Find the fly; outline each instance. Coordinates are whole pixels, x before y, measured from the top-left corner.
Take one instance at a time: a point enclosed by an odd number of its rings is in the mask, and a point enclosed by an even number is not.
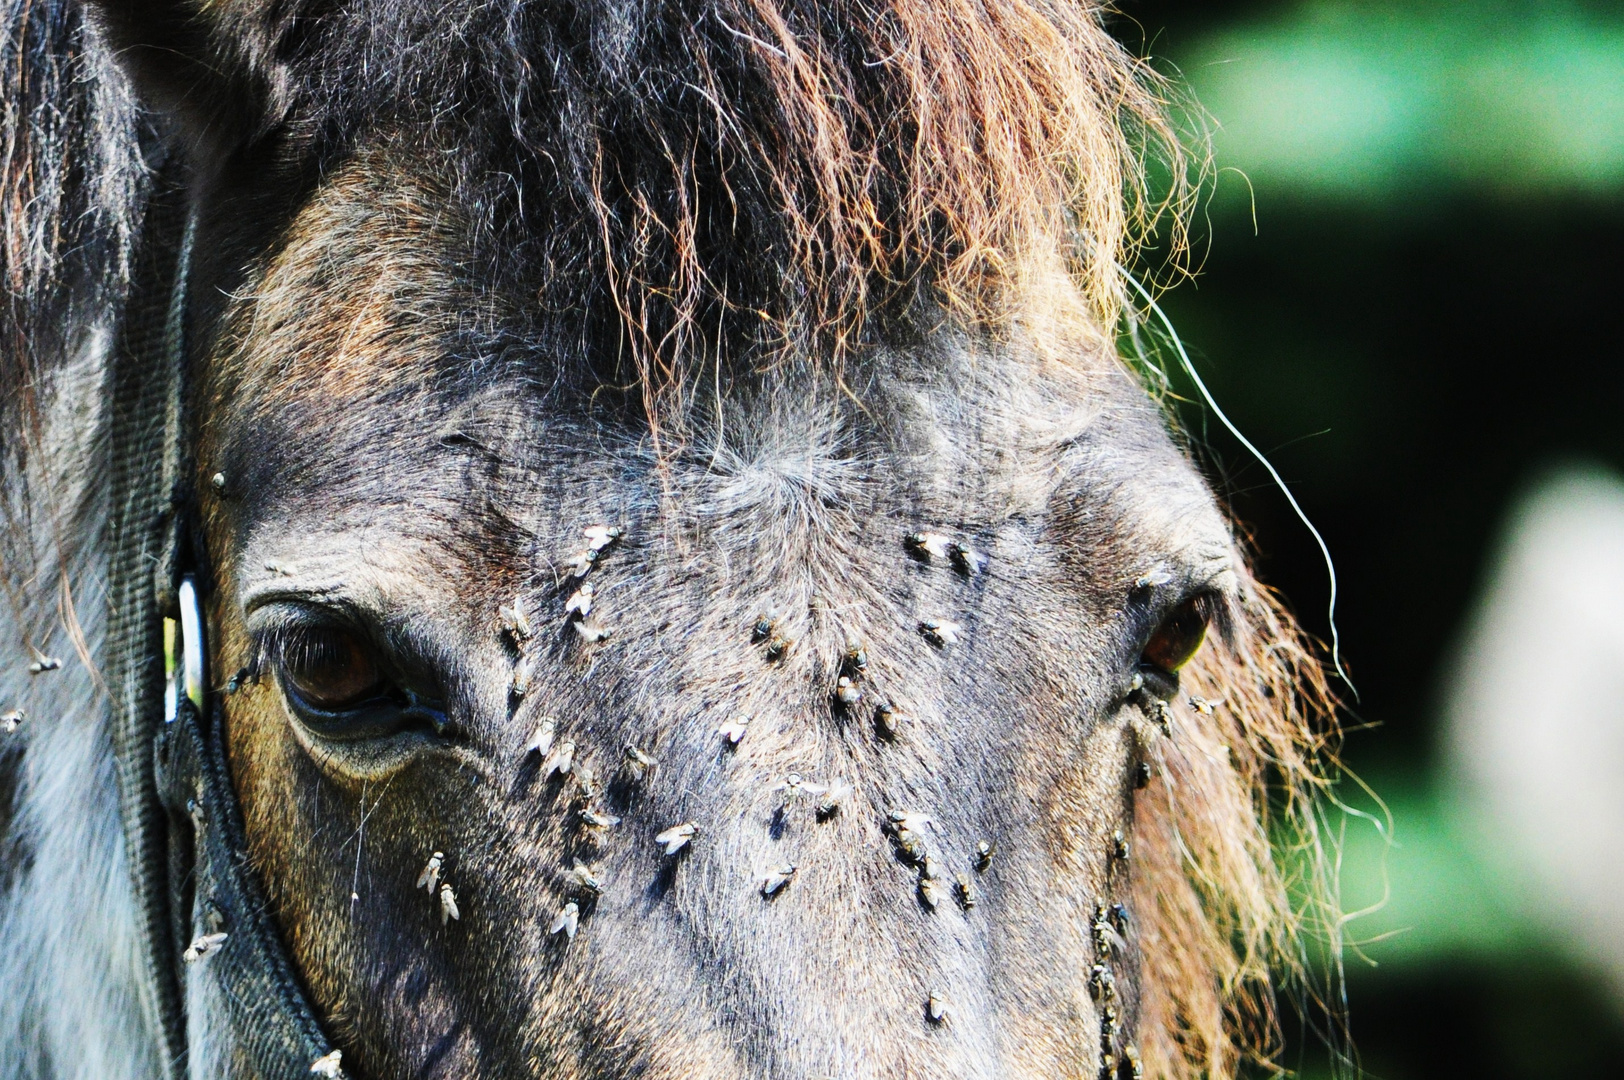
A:
[[[906,544],[914,554],[928,562],[932,559],[948,559],[951,542],[948,537],[938,533],[927,531],[918,531],[909,534],[906,538]]]
[[[498,615],[503,630],[516,646],[521,646],[533,636],[534,630],[526,612],[522,597],[516,596],[511,604],[499,606]]]
[[[557,727],[556,719],[552,717],[542,717],[524,748],[525,755],[534,753],[547,756],[554,743]]]
[[[980,573],[985,566],[985,557],[969,546],[959,541],[952,541],[948,546],[948,553],[953,564],[958,570],[966,576],[974,576]]]
[[[845,783],[837,783],[829,786],[822,794],[816,806],[816,813],[819,820],[826,820],[837,814],[845,803],[850,800],[854,792],[854,785]]]
[[[583,763],[575,762],[572,769],[572,774],[583,798],[587,800],[597,799],[602,793],[602,786],[599,782],[595,772],[591,767]]]
[[[716,733],[721,736],[726,743],[735,747],[745,735],[751,718],[748,714],[744,714],[725,722],[716,729]]]
[[[932,1023],[943,1023],[949,1016],[949,1002],[945,994],[938,990],[932,990],[929,995],[927,1002],[927,1015]]]
[[[590,894],[594,896],[601,895],[604,890],[603,883],[597,875],[596,869],[576,859],[572,867],[562,875],[567,886],[575,891]]]
[[[585,528],[583,536],[587,543],[590,551],[597,553],[612,545],[624,535],[624,527],[611,525],[596,525]]]
[[[440,887],[439,896],[442,925],[446,925],[451,920],[460,920],[460,913],[455,892],[449,882],[443,882]]]
[[[785,863],[769,870],[757,878],[760,893],[764,897],[771,898],[784,889],[797,872],[797,867],[791,863]]]
[[[227,940],[229,935],[224,932],[215,932],[200,935],[194,939],[183,953],[182,958],[185,963],[193,964],[219,951]]]
[[[523,699],[529,692],[532,685],[533,675],[531,666],[527,658],[521,658],[520,662],[516,668],[509,687],[509,695],[515,699]]]
[[[789,773],[783,781],[772,788],[773,792],[783,791],[782,804],[787,809],[804,796],[821,796],[827,793],[827,787],[806,780],[797,773]]]
[[[839,676],[835,696],[840,705],[844,707],[851,707],[857,705],[863,695],[861,689],[849,676]]]
[[[1108,967],[1103,964],[1096,963],[1092,969],[1089,981],[1091,995],[1095,1001],[1108,1001],[1115,997],[1116,991],[1114,976]]]
[[[592,810],[582,810],[579,815],[582,822],[589,827],[597,829],[611,828],[619,824],[621,820],[619,817]]]
[[[561,909],[550,925],[549,934],[554,935],[563,932],[569,940],[573,940],[579,926],[579,905],[574,901],[569,901]]]
[[[586,644],[597,644],[610,636],[610,631],[597,616],[588,616],[572,623],[577,633]]]
[[[31,674],[39,674],[43,672],[57,670],[63,666],[60,658],[52,657],[36,652],[37,659],[28,665]]]
[[[1167,702],[1159,698],[1153,698],[1145,705],[1151,717],[1164,737],[1172,738],[1172,714]]]
[[[416,881],[416,888],[424,888],[432,897],[439,883],[444,860],[444,853],[436,850],[431,855]]]
[[[565,609],[566,618],[578,616],[584,618],[590,614],[592,608],[595,589],[591,582],[586,582],[566,600]]]
[[[668,856],[673,855],[684,849],[701,831],[695,822],[686,822],[666,829],[656,834],[655,841],[664,847],[664,854]]]
[[[335,1049],[329,1053],[317,1059],[310,1065],[309,1072],[326,1080],[339,1080],[343,1075],[341,1064],[342,1060],[342,1050]]]
[[[556,772],[561,776],[570,774],[576,748],[574,741],[566,740],[557,744],[546,756],[541,767],[541,780],[546,781]]]
[[[877,707],[875,713],[875,724],[880,734],[887,739],[894,739],[898,737],[906,721],[905,715],[898,711],[894,704],[890,702],[882,702]]]
[[[843,667],[848,674],[855,676],[865,672],[868,666],[868,658],[865,646],[858,640],[848,640],[843,658]]]
[[[642,751],[634,745],[628,743],[624,748],[624,755],[628,769],[632,774],[634,780],[641,781],[645,775],[659,764],[658,760]]]
[[[1158,564],[1139,576],[1133,584],[1133,591],[1141,592],[1170,583],[1173,579],[1173,575],[1164,564]]]
[[[15,734],[26,718],[26,712],[20,708],[7,711],[0,715],[0,725],[4,730],[6,734]]]
[[[932,618],[919,621],[918,630],[927,641],[939,649],[959,642],[961,628],[959,624],[950,620]]]

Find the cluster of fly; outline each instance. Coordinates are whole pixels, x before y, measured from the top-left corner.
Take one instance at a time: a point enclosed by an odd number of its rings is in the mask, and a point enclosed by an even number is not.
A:
[[[928,531],[916,531],[908,534],[904,541],[910,553],[924,563],[941,562],[948,563],[967,577],[978,575],[986,566],[986,558],[965,542],[939,533]]]
[[[1100,1080],[1119,1080],[1119,1064],[1125,1066],[1132,1080],[1142,1080],[1143,1070],[1137,1049],[1132,1044],[1123,1046],[1121,1062],[1117,1059],[1116,1048],[1121,1029],[1121,1011],[1116,977],[1111,967],[1113,957],[1122,954],[1126,948],[1124,936],[1128,931],[1128,913],[1121,903],[1095,905],[1091,932],[1097,958],[1089,976],[1089,991],[1098,1006],[1100,1022]]]
[[[796,773],[789,773],[785,779],[773,787],[770,791],[780,794],[779,815],[786,816],[802,805],[810,805],[817,820],[826,821],[838,814],[841,808],[851,797],[854,791],[853,785],[839,782],[827,785],[811,782]]]
[[[1167,701],[1151,693],[1146,686],[1143,674],[1136,671],[1129,685],[1127,701],[1138,705],[1155,724],[1165,738],[1172,738],[1172,711]],[[1203,700],[1203,704],[1207,705],[1209,712],[1212,704]]]
[[[599,615],[594,614],[595,587],[592,581],[583,580],[598,562],[606,550],[624,535],[624,530],[618,526],[595,525],[583,530],[585,547],[565,561],[571,580],[581,581],[565,600],[565,617],[585,643],[592,644],[603,640],[609,635]]]
[[[927,814],[893,808],[888,815],[887,825],[899,857],[918,871],[917,889],[920,900],[929,910],[935,910],[945,897],[940,863],[929,847],[924,831],[932,820]]]
[[[460,911],[455,891],[449,881],[443,880],[445,857],[442,851],[433,851],[416,881],[416,887],[424,889],[432,897],[438,894],[439,906],[442,926],[453,920],[460,920]]]
[[[541,782],[546,783],[555,777],[573,784],[576,800],[574,816],[582,838],[595,845],[607,831],[621,824],[621,818],[605,811],[598,803],[604,793],[603,781],[584,759],[574,739],[559,739],[557,719],[546,716],[539,721],[523,752],[541,758],[539,769]],[[559,876],[565,900],[550,924],[549,935],[564,934],[566,940],[573,940],[584,916],[606,887],[600,868],[576,858]],[[624,780],[633,785],[642,783],[659,767],[659,760],[630,742],[622,747],[621,765]],[[668,857],[684,850],[701,833],[697,823],[686,822],[661,830],[654,838]]]
[[[1125,907],[1119,903],[1107,904],[1096,905],[1091,928],[1094,947],[1100,962],[1105,963],[1113,956],[1125,952],[1127,946],[1125,937],[1128,927],[1128,914]]]
[[[863,681],[867,673],[868,661],[866,647],[859,641],[849,640],[843,653],[834,696],[836,708],[843,712],[854,709],[863,699]]]
[[[762,615],[757,618],[751,629],[751,643],[761,646],[763,655],[766,660],[775,662],[784,658],[790,650],[793,641],[780,627],[776,618],[770,615]]]
[[[592,582],[583,580],[598,562],[604,552],[623,537],[625,530],[621,526],[593,525],[582,530],[583,548],[565,560],[570,588],[564,602],[564,619],[587,644],[603,641],[609,635],[599,615],[594,613],[596,587]],[[536,629],[524,596],[519,594],[511,603],[499,606],[498,615],[503,634],[520,654],[520,660],[511,689],[513,696],[522,698],[530,689],[531,671],[524,660]]]

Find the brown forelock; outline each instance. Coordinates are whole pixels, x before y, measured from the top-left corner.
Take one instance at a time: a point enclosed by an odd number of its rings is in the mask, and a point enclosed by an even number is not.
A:
[[[919,295],[963,318],[999,326],[1020,306],[1021,272],[1035,259],[1063,258],[1080,284],[1090,314],[1103,326],[1114,321],[1132,245],[1169,206],[1184,210],[1186,161],[1164,112],[1164,84],[1101,27],[1102,4],[991,0],[724,0],[708,4],[594,0],[565,4],[372,0],[323,6],[264,1],[210,7],[220,57],[255,67],[276,139],[341,141],[381,124],[428,125],[468,160],[463,181],[481,189],[488,231],[529,236],[533,288],[542,305],[590,312],[588,348],[603,352],[623,384],[640,380],[650,414],[667,428],[682,428],[683,402],[719,346],[773,344],[784,357],[838,367],[851,349],[869,343]],[[1147,194],[1148,158],[1166,159],[1166,198]],[[1166,218],[1178,248],[1182,217]]]
[[[1040,279],[1001,338],[943,329],[906,351],[869,353],[850,369],[858,400],[809,365],[770,372],[717,405],[688,452],[653,454],[642,420],[601,415],[590,390],[559,381],[562,359],[516,344],[525,322],[464,271],[472,226],[433,182],[372,160],[334,175],[238,297],[208,379],[199,466],[218,581],[219,671],[252,663],[248,598],[273,587],[352,620],[390,652],[432,670],[461,733],[448,746],[366,779],[355,750],[300,734],[272,676],[228,699],[231,755],[254,854],[298,966],[356,1076],[1093,1076],[1104,1010],[1089,993],[1096,904],[1127,904],[1126,953],[1115,958],[1121,1020],[1154,1077],[1222,1076],[1270,1046],[1269,967],[1292,962],[1296,927],[1267,834],[1280,807],[1302,824],[1321,749],[1310,726],[1324,695],[1314,662],[1249,578],[1211,498],[1060,272]],[[1176,592],[1217,566],[1228,597],[1228,633],[1193,665],[1186,690],[1222,702],[1210,716],[1178,702],[1169,741],[1126,695],[1139,641]],[[980,903],[927,910],[884,825],[892,807],[931,815],[926,837],[948,873],[969,872]],[[543,779],[522,746],[544,713],[608,787],[587,804],[623,819],[599,834],[583,824],[576,780]],[[562,613],[584,526],[619,523],[628,533],[589,574],[608,640],[586,644]],[[533,687],[516,704],[507,694],[516,659],[496,613],[521,594],[537,627]],[[973,576],[908,555],[902,537],[922,527],[963,538],[989,561]],[[546,931],[569,894],[563,873],[577,857],[600,866],[605,895],[586,903],[574,942]],[[803,803],[777,815],[788,773],[857,789],[835,819],[820,823]],[[443,926],[437,900],[412,886],[432,851],[443,850],[462,918]],[[841,710],[832,698],[848,637],[867,645],[860,707]],[[664,858],[653,834],[692,819],[704,830],[683,856]],[[800,868],[781,896],[764,900],[755,877],[785,860]],[[884,698],[910,719],[893,741],[877,733],[873,707]],[[961,640],[937,648],[917,628],[928,617],[960,622]],[[762,614],[792,643],[776,662],[751,632]],[[631,743],[661,762],[634,785],[621,756]],[[736,751],[725,750],[717,726],[745,712],[754,717]],[[1135,601],[1134,581],[1161,564],[1173,582]],[[951,1001],[945,1025],[924,1015],[933,990]],[[466,352],[475,341],[504,343],[500,364]],[[984,874],[970,868],[980,839],[999,849]],[[1117,828],[1132,838],[1128,864],[1108,856]],[[1131,784],[1140,757],[1156,765],[1149,789]]]

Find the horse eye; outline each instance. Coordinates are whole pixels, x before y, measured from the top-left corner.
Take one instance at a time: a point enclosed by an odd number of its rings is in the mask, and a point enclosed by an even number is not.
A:
[[[287,685],[308,705],[323,711],[342,711],[354,707],[382,691],[383,679],[379,664],[370,649],[355,633],[339,628],[311,628],[300,631],[282,646],[279,665]]]
[[[1182,603],[1164,619],[1142,651],[1142,662],[1171,674],[1176,673],[1193,657],[1203,642],[1207,627],[1209,602],[1203,597],[1196,597]]]

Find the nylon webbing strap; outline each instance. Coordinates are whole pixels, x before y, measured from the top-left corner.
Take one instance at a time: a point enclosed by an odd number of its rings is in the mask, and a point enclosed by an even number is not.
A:
[[[173,166],[160,173],[148,206],[118,349],[111,371],[108,481],[110,490],[108,616],[104,670],[111,701],[111,724],[126,851],[137,908],[143,1003],[153,1030],[160,1034],[159,1056],[165,1076],[180,1077],[185,1045],[184,1012],[178,983],[172,974],[176,949],[169,906],[167,815],[157,796],[150,749],[162,716],[165,676],[161,596],[172,595],[175,517],[167,477],[178,474],[178,447],[168,413],[180,393],[169,337],[172,297],[185,223],[184,199]]]
[[[137,905],[143,1005],[159,1038],[158,1055],[164,1077],[179,1080],[207,1064],[188,1061],[187,970],[181,955],[195,934],[226,933],[225,945],[199,962],[224,1002],[230,1037],[208,1040],[247,1061],[261,1080],[308,1080],[312,1064],[331,1051],[294,971],[249,861],[243,820],[227,766],[223,717],[218,705],[201,714],[182,691],[173,724],[165,724],[164,618],[175,610],[176,589],[191,553],[187,392],[186,301],[192,230],[178,168],[169,164],[159,178],[149,204],[123,326],[110,377],[108,638],[104,660],[126,850]]]
[[[164,732],[157,751],[159,785],[168,803],[196,825],[195,869],[189,881],[200,919],[199,933],[225,932],[228,936],[221,950],[200,962],[222,990],[236,1049],[255,1065],[254,1075],[262,1080],[310,1080],[312,1064],[331,1050],[300,986],[247,857],[244,824],[226,762],[223,714],[216,704],[205,718],[183,695],[172,730]]]

